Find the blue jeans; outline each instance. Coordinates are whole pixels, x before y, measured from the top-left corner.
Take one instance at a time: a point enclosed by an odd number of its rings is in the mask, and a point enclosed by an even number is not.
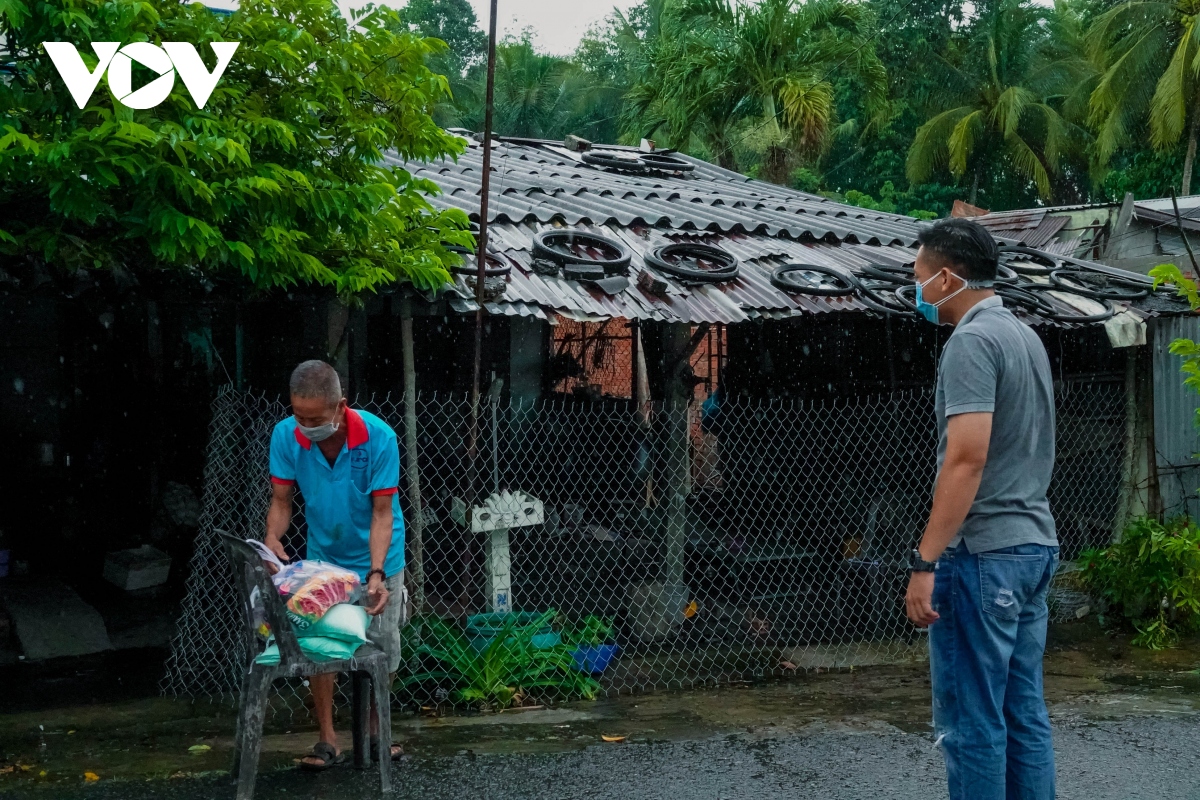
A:
[[[1052,800],[1055,795],[1055,772],[1050,723],[1043,695],[1042,663],[1048,623],[1047,590],[1058,561],[1058,547],[1027,544],[971,555],[962,544],[940,557],[931,604],[941,617],[929,627],[929,638],[935,733],[946,761],[950,800]]]

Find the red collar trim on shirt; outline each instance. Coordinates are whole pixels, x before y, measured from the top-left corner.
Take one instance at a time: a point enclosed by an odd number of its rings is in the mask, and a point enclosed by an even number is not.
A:
[[[347,407],[344,415],[347,428],[347,448],[352,449],[359,447],[368,441],[369,435],[367,427],[360,414],[352,409]]]
[[[360,414],[348,407],[344,414],[347,431],[347,448],[353,449],[365,444],[369,439],[368,429]],[[297,442],[303,449],[308,450],[312,447],[312,441],[302,434],[298,427],[293,430]]]
[[[312,441],[302,434],[298,426],[294,430],[294,435],[297,442],[303,449],[308,450],[312,447]]]

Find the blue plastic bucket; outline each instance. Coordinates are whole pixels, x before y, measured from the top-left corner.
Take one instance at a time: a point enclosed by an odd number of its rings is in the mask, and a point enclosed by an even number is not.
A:
[[[606,644],[602,645],[579,645],[573,653],[574,666],[579,671],[591,674],[600,674],[606,669],[611,661],[619,653],[620,647],[615,644]]]
[[[503,629],[506,622],[513,620],[516,627],[527,627],[544,615],[536,612],[500,612],[472,615],[468,617],[465,632],[473,648],[478,652],[484,651]],[[537,649],[548,649],[561,644],[561,635],[553,630],[546,622],[531,639],[532,646]]]

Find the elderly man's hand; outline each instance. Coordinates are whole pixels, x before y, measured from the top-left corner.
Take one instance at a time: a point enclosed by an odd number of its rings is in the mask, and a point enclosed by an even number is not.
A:
[[[286,565],[290,559],[284,548],[280,539],[272,536],[268,533],[264,541],[265,545]],[[275,574],[279,569],[269,562],[264,562],[270,574]]]
[[[932,607],[931,603],[935,577],[934,572],[912,572],[905,600],[907,615],[912,622],[919,627],[926,628],[941,617]]]
[[[380,614],[385,608],[389,599],[389,591],[386,585],[378,574],[372,574],[368,583],[367,594],[367,601],[365,605],[365,609],[368,615],[374,616]]]

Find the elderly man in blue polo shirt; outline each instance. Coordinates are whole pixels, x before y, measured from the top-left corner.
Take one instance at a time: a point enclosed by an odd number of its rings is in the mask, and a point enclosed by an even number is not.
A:
[[[404,524],[398,501],[399,457],[396,434],[387,424],[370,413],[347,407],[336,370],[324,361],[312,360],[301,363],[292,373],[289,388],[293,415],[276,424],[270,444],[270,471],[273,494],[266,522],[265,544],[283,560],[289,560],[281,541],[291,524],[294,491],[298,488],[304,498],[307,529],[307,559],[328,562],[357,572],[367,588],[366,611],[372,616],[367,639],[388,655],[392,674],[400,663],[400,627],[407,597],[404,587]],[[310,680],[314,711],[319,727],[319,741],[300,763],[304,768],[323,770],[341,759],[332,713],[335,675],[314,676]],[[402,753],[400,746],[392,746],[393,759]],[[372,714],[372,732],[378,723]]]

